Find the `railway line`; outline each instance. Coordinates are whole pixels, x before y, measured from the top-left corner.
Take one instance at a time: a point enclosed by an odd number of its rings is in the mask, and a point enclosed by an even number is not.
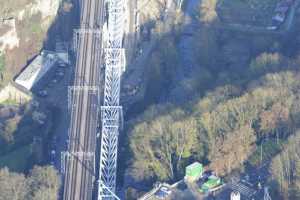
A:
[[[76,58],[76,62],[74,82],[76,89],[72,90],[71,117],[69,132],[69,140],[68,149],[69,155],[66,159],[66,168],[65,173],[63,199],[66,200],[92,200],[93,185],[95,180],[95,165],[94,154],[96,146],[96,137],[98,118],[99,114],[98,110],[99,100],[99,91],[100,79],[99,60],[96,55],[98,54],[101,48],[101,41],[99,42],[100,35],[96,36],[92,31],[87,31],[80,34],[79,38]],[[84,0],[80,2],[81,5],[80,28],[85,30],[98,30],[99,34],[101,34],[99,28],[103,19],[104,0]]]

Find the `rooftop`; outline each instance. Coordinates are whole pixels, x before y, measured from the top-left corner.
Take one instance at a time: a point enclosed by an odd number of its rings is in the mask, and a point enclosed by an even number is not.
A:
[[[57,60],[57,55],[53,52],[47,51],[43,51],[18,75],[15,81],[15,82],[29,90],[30,90],[37,81],[41,78],[42,78],[45,73],[55,64]]]
[[[185,168],[190,169],[191,169],[197,166],[202,166],[202,164],[198,162],[194,162],[194,163],[189,165]]]

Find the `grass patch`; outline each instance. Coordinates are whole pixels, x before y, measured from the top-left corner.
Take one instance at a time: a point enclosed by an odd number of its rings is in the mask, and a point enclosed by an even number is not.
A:
[[[0,106],[19,106],[19,103],[16,101],[12,99],[8,99],[0,103]]]
[[[0,157],[0,168],[7,166],[10,170],[18,172],[22,172],[27,168],[29,160],[30,160],[29,157],[31,156],[32,152],[32,146],[31,144],[24,146],[23,146],[5,155]]]
[[[42,34],[43,32],[43,30],[40,24],[32,24],[31,27],[31,31],[34,33],[38,34]]]

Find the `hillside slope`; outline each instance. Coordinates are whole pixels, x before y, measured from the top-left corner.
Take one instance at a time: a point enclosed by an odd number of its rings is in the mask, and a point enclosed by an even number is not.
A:
[[[3,54],[1,59],[4,64],[3,73],[1,83],[8,81],[3,79],[9,79],[13,76],[26,64],[27,60],[31,59],[41,48],[48,29],[54,20],[59,7],[59,0],[9,0],[11,1],[4,0],[0,0],[0,54]]]

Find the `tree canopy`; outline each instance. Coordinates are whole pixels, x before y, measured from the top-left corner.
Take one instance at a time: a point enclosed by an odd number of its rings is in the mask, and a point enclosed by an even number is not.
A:
[[[151,112],[158,113],[153,116],[145,115],[133,127],[130,132],[130,146],[134,156],[132,159],[134,175],[140,179],[148,179],[173,180],[183,175],[184,168],[191,160],[208,159],[210,168],[214,170],[221,175],[229,174],[233,169],[240,168],[253,152],[256,148],[256,143],[262,138],[266,136],[284,138],[293,132],[291,127],[296,126],[295,121],[293,116],[299,116],[299,110],[292,110],[294,105],[297,104],[298,90],[300,83],[297,78],[299,73],[290,71],[266,75],[260,79],[260,85],[254,89],[251,87],[244,93],[240,94],[241,90],[233,86],[225,86],[217,89],[213,92],[209,93],[203,98],[193,103],[193,109],[176,109],[163,109],[152,107]],[[165,114],[159,114],[161,110]]]
[[[22,174],[11,172],[6,168],[0,169],[0,200],[39,200],[43,199],[52,200],[57,200],[59,196],[60,178],[57,171],[51,166],[47,166],[43,167],[35,166],[31,171],[27,177]]]
[[[291,200],[300,198],[300,131],[298,130],[295,134],[289,138],[282,152],[274,158],[272,160],[271,167],[271,171],[272,177],[276,184],[284,199],[289,199]]]

